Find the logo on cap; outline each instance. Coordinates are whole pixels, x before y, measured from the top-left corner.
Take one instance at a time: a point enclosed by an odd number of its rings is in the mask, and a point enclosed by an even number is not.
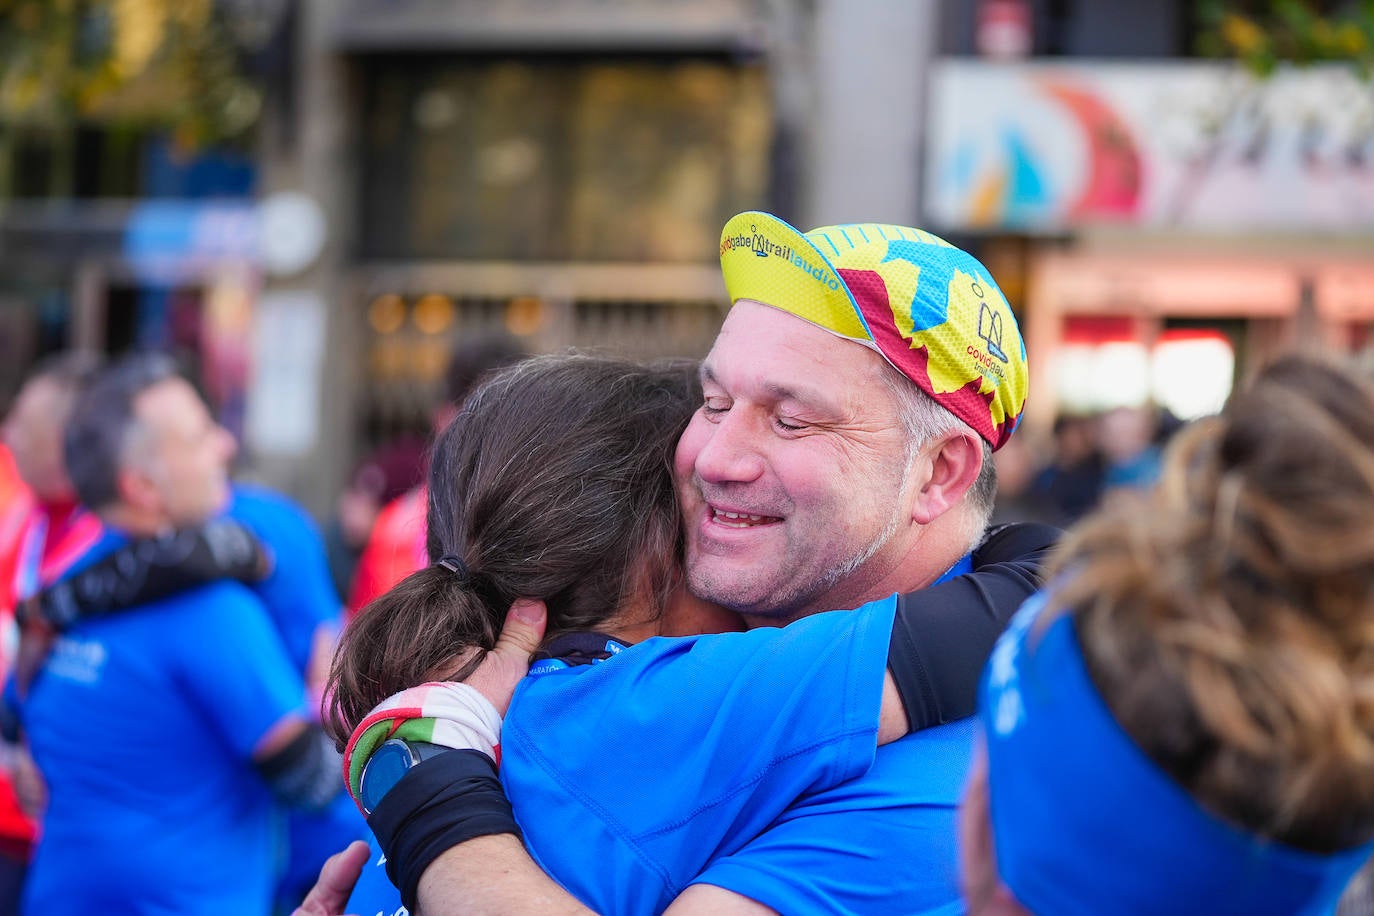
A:
[[[982,302],[980,307],[978,335],[982,338],[987,345],[989,353],[1005,364],[1010,361],[1002,348],[1002,317],[985,302]]]

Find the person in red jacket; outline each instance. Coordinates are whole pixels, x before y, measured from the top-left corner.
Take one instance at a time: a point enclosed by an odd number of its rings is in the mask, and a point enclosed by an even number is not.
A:
[[[423,483],[389,502],[378,514],[355,570],[347,601],[347,611],[350,619],[371,601],[413,572],[429,564],[426,546],[427,491]],[[433,411],[432,424],[436,435],[447,427],[470,391],[490,372],[519,361],[527,355],[516,340],[506,335],[486,334],[464,339],[451,353],[445,380],[445,400]]]
[[[19,533],[25,524],[33,505],[33,496],[21,477],[9,448],[0,442],[0,545],[7,547],[18,543]],[[0,554],[0,588],[7,592],[14,584],[18,551],[4,549]],[[7,593],[0,606],[0,610],[10,610],[11,598]]]
[[[17,606],[55,580],[100,537],[102,529],[98,520],[79,506],[62,455],[63,431],[76,396],[100,364],[99,358],[89,353],[69,353],[42,363],[25,382],[3,424],[5,460],[0,463],[0,633],[0,679],[7,678],[15,658],[18,630],[14,619]],[[17,912],[20,890],[36,833],[35,822],[25,810],[41,804],[41,781],[23,776],[32,772],[23,749],[11,749],[9,766],[0,767],[0,916]],[[29,787],[22,806],[15,787]]]

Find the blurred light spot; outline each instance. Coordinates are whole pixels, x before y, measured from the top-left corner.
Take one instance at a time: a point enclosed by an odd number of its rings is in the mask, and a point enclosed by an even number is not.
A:
[[[428,131],[438,131],[448,127],[457,121],[460,109],[458,102],[451,93],[440,89],[431,89],[420,94],[414,103],[413,116],[418,126]]]
[[[1055,371],[1055,387],[1058,404],[1064,412],[1091,412],[1108,410],[1117,407],[1143,405],[1150,396],[1150,367],[1146,348],[1140,343],[1129,341],[1114,341],[1097,344],[1067,344],[1059,349]]]
[[[1156,346],[1151,356],[1151,388],[1154,400],[1182,420],[1191,420],[1220,411],[1231,391],[1235,368],[1235,356],[1229,341],[1221,333],[1197,332],[1172,337],[1167,333]]]
[[[454,304],[446,295],[430,293],[420,298],[415,307],[413,317],[416,327],[423,333],[429,335],[437,335],[449,329],[454,322],[455,312]]]
[[[510,300],[506,307],[505,324],[508,331],[516,336],[527,336],[535,333],[547,324],[548,316],[544,304],[540,299],[533,297],[520,297]]]
[[[406,315],[406,306],[401,296],[397,294],[383,294],[372,301],[368,309],[368,320],[370,325],[376,333],[383,335],[391,334],[399,330],[404,323]]]
[[[527,138],[515,137],[488,145],[479,152],[478,171],[481,183],[490,185],[505,186],[517,184],[530,178],[539,167],[542,155],[538,146]]]

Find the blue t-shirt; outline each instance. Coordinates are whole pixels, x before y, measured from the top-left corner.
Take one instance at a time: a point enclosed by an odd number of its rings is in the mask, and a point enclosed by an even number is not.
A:
[[[896,602],[894,596],[853,611],[815,615],[784,627],[696,637],[650,639],[595,665],[568,668],[526,678],[517,690],[503,727],[501,776],[532,857],[556,880],[595,911],[612,914],[661,912],[712,860],[737,854],[798,799],[838,788],[872,767],[887,654]],[[396,890],[388,885],[375,843],[372,860],[346,909],[364,916],[402,912]]]
[[[265,605],[297,673],[304,676],[317,631],[323,626],[337,630],[341,622],[342,604],[333,584],[323,544],[315,525],[300,508],[280,494],[258,487],[236,485],[227,514],[247,527],[270,549],[274,559],[271,575],[251,587]],[[289,811],[287,819],[287,858],[281,869],[278,897],[287,910],[296,905],[314,883],[325,860],[353,840],[369,836],[366,823],[345,791],[325,809],[317,812]]]
[[[385,868],[386,860],[375,837],[369,833],[367,838],[370,852],[368,862],[364,867],[344,909],[345,913],[357,916],[408,916],[409,910],[401,903],[399,890],[391,883]]]
[[[263,606],[251,592],[236,583],[217,583],[123,614],[80,623],[58,640],[21,707],[31,751],[49,786],[44,828],[25,889],[25,912],[127,912],[157,914],[234,914],[265,912],[270,905],[274,870],[274,807],[268,790],[251,763],[251,752],[268,730],[286,715],[301,712],[302,684]],[[109,532],[84,560],[92,561],[122,543],[122,536]]]
[[[956,828],[958,804],[971,767],[976,721],[971,718],[914,733],[878,749],[873,768],[846,784],[802,798],[740,852],[716,860],[693,882],[715,885],[756,900],[782,913],[921,914],[928,916],[953,916],[964,912],[958,882]],[[974,571],[971,556],[965,556],[934,584]]]
[[[270,549],[274,560],[271,575],[251,587],[265,605],[294,664],[303,673],[309,660],[315,634],[321,625],[340,626],[342,603],[334,587],[322,541],[314,524],[301,509],[281,495],[258,487],[235,485],[227,514],[247,527]]]
[[[871,770],[839,787],[802,798],[738,853],[714,860],[693,883],[714,884],[758,901],[782,913],[925,914],[952,916],[965,912],[959,895],[956,834],[957,809],[970,766],[977,720],[969,719],[918,732],[879,748]]]

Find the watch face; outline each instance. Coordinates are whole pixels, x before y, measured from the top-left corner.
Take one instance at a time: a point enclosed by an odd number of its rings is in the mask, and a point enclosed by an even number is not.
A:
[[[411,749],[402,739],[392,738],[383,743],[371,756],[365,766],[360,782],[360,796],[365,813],[369,815],[374,811],[381,800],[400,780],[416,762]]]

